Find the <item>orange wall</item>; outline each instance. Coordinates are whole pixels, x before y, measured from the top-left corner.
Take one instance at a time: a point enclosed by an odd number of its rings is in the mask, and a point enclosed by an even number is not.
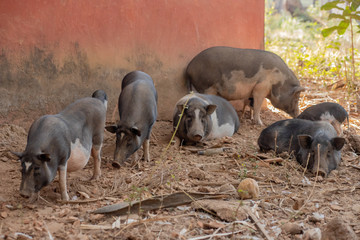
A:
[[[136,69],[145,71],[152,76],[159,93],[159,110],[160,118],[170,119],[175,101],[186,93],[183,75],[187,63],[200,51],[210,46],[221,45],[246,48],[264,48],[264,0],[258,0],[95,0],[62,0],[56,1],[48,0],[12,0],[10,1],[0,1],[0,46],[2,50],[0,57],[0,99],[6,97],[8,103],[2,104],[0,113],[4,121],[20,116],[27,111],[38,110],[34,115],[41,115],[45,113],[58,111],[74,99],[90,95],[97,87],[107,90],[110,100],[110,109],[114,108],[120,91],[121,78],[128,72]],[[36,96],[43,100],[35,99],[31,96]],[[31,110],[23,110],[27,107]]]

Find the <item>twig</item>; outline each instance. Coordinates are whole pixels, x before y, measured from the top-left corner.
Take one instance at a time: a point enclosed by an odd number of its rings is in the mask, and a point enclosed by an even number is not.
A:
[[[279,163],[284,161],[284,159],[282,158],[270,158],[272,159],[268,159],[262,160],[263,162],[272,163]]]
[[[54,240],[54,239],[50,231],[49,230],[47,225],[45,221],[43,221],[44,224],[48,234],[50,240]]]
[[[304,203],[299,209],[292,217],[293,218],[299,213],[300,213],[301,210],[305,207],[308,202],[309,204],[310,199],[312,196],[314,192],[316,185],[316,181],[317,183],[319,169],[320,161],[319,162],[320,158],[320,154],[319,147],[320,149],[320,144],[317,145],[318,160],[318,164],[317,168],[316,175],[313,187],[311,192],[307,199]]]
[[[218,229],[214,231],[209,240],[211,240],[215,235],[216,237],[216,235],[220,230],[224,228],[225,227],[219,227]]]
[[[52,206],[54,206],[54,204],[48,201],[42,197],[41,197],[39,193],[38,198],[42,200],[46,203]]]
[[[99,197],[101,198],[94,199],[78,200],[72,200],[68,201],[64,200],[57,200],[57,202],[65,204],[79,204],[86,203],[95,202],[106,199],[106,197]]]
[[[196,216],[196,214],[190,213],[192,214],[187,214],[172,216],[163,217],[159,218],[151,219],[142,220],[141,222],[135,222],[128,224],[117,233],[115,234],[115,238],[116,237],[122,232],[126,229],[130,227],[135,226],[140,224],[144,224],[150,222],[154,222],[167,220],[173,218],[179,218],[187,216]]]
[[[244,206],[243,208],[247,214],[248,214],[250,218],[255,224],[258,229],[263,235],[266,239],[270,240],[274,239],[273,238],[269,236],[267,232],[264,228],[262,224],[260,223],[259,222],[258,218],[254,215],[248,207]]]
[[[216,237],[227,236],[239,233],[245,231],[243,230],[238,230],[240,231],[232,232],[225,233],[215,234],[207,235],[193,238],[187,239],[190,240],[199,240],[206,239],[210,237]]]
[[[194,198],[189,194],[183,190],[181,188],[181,191],[185,193],[194,203],[198,204],[201,208],[202,209],[206,212],[210,214],[210,215],[214,215],[214,213],[204,207],[198,202],[197,202],[195,198]]]
[[[276,194],[276,193],[273,187],[272,182],[270,182],[270,184],[272,192]]]
[[[306,165],[304,169],[303,176],[304,178],[305,174],[305,173],[307,169],[310,157],[310,153],[308,153]]]
[[[352,167],[356,169],[360,170],[360,167],[353,165],[349,165]]]
[[[256,227],[245,221],[238,221],[240,220],[229,223],[229,225],[232,224],[241,224],[250,228],[255,231],[256,231]]]

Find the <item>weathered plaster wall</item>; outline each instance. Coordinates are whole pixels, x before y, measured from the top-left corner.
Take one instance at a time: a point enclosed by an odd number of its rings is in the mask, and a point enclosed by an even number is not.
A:
[[[159,94],[159,119],[170,119],[175,102],[186,93],[186,89],[183,74],[188,62],[200,51],[211,46],[220,45],[248,48],[263,48],[264,30],[264,0],[256,0],[119,0],[115,1],[107,0],[61,0],[57,1],[43,0],[14,0],[0,2],[0,122],[27,121],[31,122],[40,115],[56,113],[75,99],[91,95],[94,90],[101,88],[107,92],[109,97],[109,117],[115,107],[120,90],[122,77],[129,71],[140,70],[147,72],[152,76]]]

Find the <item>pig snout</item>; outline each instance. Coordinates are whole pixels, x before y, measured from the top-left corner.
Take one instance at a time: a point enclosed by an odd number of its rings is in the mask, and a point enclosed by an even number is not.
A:
[[[31,203],[35,202],[38,198],[38,193],[32,191],[27,189],[20,189],[20,195],[25,198],[29,199],[28,201]]]
[[[202,140],[203,136],[199,134],[196,134],[192,136],[192,139],[197,142],[198,142]]]
[[[26,198],[30,198],[33,193],[33,192],[27,189],[20,189],[20,194],[21,196]]]
[[[322,177],[326,177],[327,175],[327,171],[323,170],[325,169],[319,168],[320,169],[313,168],[311,172],[316,176],[317,175]]]
[[[124,165],[122,164],[118,161],[114,160],[112,163],[112,166],[115,168],[119,168]]]
[[[114,161],[112,162],[112,166],[115,168],[119,168],[124,166],[125,165],[124,162],[125,162],[127,158],[128,157],[124,156],[123,151],[119,151],[117,148],[114,155]]]
[[[195,142],[199,142],[204,138],[205,132],[205,127],[201,124],[197,122],[194,123],[189,130],[189,132],[188,136],[191,140]]]

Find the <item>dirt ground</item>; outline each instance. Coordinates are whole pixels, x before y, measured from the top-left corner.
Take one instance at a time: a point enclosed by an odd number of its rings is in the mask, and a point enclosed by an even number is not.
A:
[[[91,181],[93,163],[92,158],[84,170],[69,174],[67,183],[71,202],[63,203],[60,199],[58,179],[40,191],[40,198],[34,203],[29,203],[18,194],[21,179],[20,164],[9,151],[24,151],[28,129],[31,122],[23,125],[5,124],[0,126],[0,239],[268,239],[306,239],[310,232],[319,229],[325,234],[325,225],[338,216],[340,222],[352,230],[360,237],[360,159],[349,144],[343,148],[341,165],[327,177],[316,182],[313,175],[304,171],[294,159],[282,156],[281,162],[271,163],[261,160],[258,154],[257,138],[264,127],[253,125],[250,119],[242,119],[239,131],[232,137],[212,141],[200,146],[189,146],[178,149],[172,144],[166,149],[172,135],[172,123],[168,121],[159,121],[154,125],[151,142],[151,153],[152,161],[116,169],[111,164],[115,141],[114,136],[106,132],[102,154],[102,177],[96,181]],[[202,205],[194,203],[151,211],[141,211],[137,214],[113,215],[93,214],[94,210],[109,205],[158,196],[177,192],[225,193],[219,198],[210,200]],[[360,117],[354,110],[354,106],[346,102],[344,90],[329,90],[320,85],[310,84],[308,91],[303,94],[299,104],[302,109],[319,102],[338,100],[350,113],[350,129],[344,126],[346,137],[358,134]],[[259,199],[241,200],[232,186],[236,188],[242,179],[251,177],[257,181],[260,189]],[[261,117],[266,126],[278,120],[288,118],[287,115],[270,107],[262,112]],[[210,155],[198,155],[196,150],[216,146],[226,147],[226,151],[218,154]],[[270,153],[265,156],[270,160],[276,157]],[[287,230],[291,224],[293,230]]]

